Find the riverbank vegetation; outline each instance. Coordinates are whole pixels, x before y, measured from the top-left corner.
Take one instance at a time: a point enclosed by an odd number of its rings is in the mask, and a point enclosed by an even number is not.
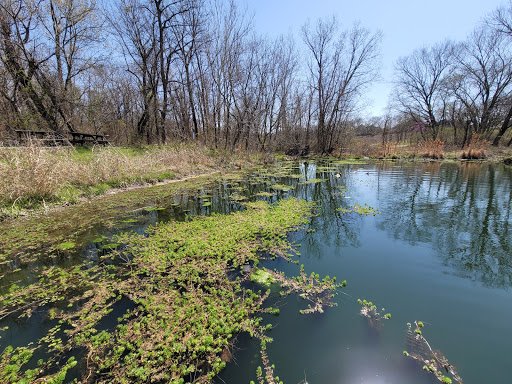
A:
[[[34,146],[22,148],[0,148],[0,216],[9,217],[15,216],[28,209],[45,208],[52,205],[64,205],[73,204],[85,198],[103,194],[112,189],[168,181],[195,175],[265,163],[274,159],[271,155],[232,152],[210,149],[204,146],[180,144],[176,146],[114,147],[71,148],[73,147],[45,148]]]
[[[288,254],[292,245],[285,239],[286,232],[306,223],[312,206],[303,200],[288,199],[272,205],[262,202],[246,204],[245,211],[158,225],[149,229],[150,236],[124,234],[116,240],[125,245],[125,249],[105,255],[96,263],[83,264],[69,269],[53,266],[43,269],[35,283],[24,286],[13,285],[2,294],[0,317],[29,318],[36,315],[49,318],[47,332],[38,342],[16,348],[7,348],[3,351],[0,366],[1,382],[14,383],[23,380],[53,380],[60,383],[66,377],[77,377],[83,382],[137,382],[206,383],[223,368],[234,337],[242,331],[267,342],[271,340],[267,332],[271,326],[262,322],[261,313],[278,313],[277,309],[265,308],[263,304],[269,293],[250,289],[246,282],[261,256],[267,253]],[[299,283],[303,280],[308,298],[314,283],[315,295],[324,297],[318,285],[305,278],[303,269],[294,289],[300,290]],[[335,280],[327,278],[320,282],[324,290],[331,292],[336,288]],[[36,369],[32,369],[36,356],[39,360]],[[75,364],[80,357],[82,364]]]

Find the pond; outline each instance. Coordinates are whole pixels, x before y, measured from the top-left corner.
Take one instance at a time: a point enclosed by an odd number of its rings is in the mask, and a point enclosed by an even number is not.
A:
[[[315,230],[292,235],[299,244],[300,262],[309,270],[347,280],[348,285],[338,297],[338,307],[328,309],[324,314],[309,316],[299,315],[300,299],[290,298],[280,303],[281,313],[278,318],[270,320],[275,326],[271,333],[275,341],[266,347],[270,358],[276,366],[276,374],[287,383],[299,383],[306,378],[309,383],[432,383],[438,380],[421,370],[422,364],[404,357],[402,351],[411,348],[407,335],[407,324],[418,320],[425,324],[423,333],[434,350],[440,350],[458,370],[465,383],[504,383],[510,380],[509,356],[512,351],[509,332],[512,318],[512,257],[511,248],[512,170],[494,165],[432,163],[422,164],[397,164],[347,165],[329,170],[313,164],[302,163],[300,167],[302,173],[310,178],[327,179],[321,183],[295,188],[289,194],[317,201],[320,209],[308,228]],[[258,346],[249,340],[241,339],[234,361],[221,375],[219,382],[236,383],[247,381],[247,372],[254,372],[258,364]],[[383,307],[393,316],[377,329],[370,327],[364,317],[359,314],[358,298],[372,300],[379,308]],[[340,213],[338,207],[365,204],[379,210],[379,214],[362,216],[355,213]],[[287,266],[288,271],[296,266]]]
[[[270,203],[290,196],[315,202],[315,214],[305,229],[289,235],[300,255],[295,257],[298,264],[279,259],[263,261],[263,265],[270,269],[276,268],[289,276],[297,276],[302,263],[307,271],[347,280],[347,287],[340,290],[335,298],[336,307],[326,308],[324,313],[299,314],[306,305],[299,295],[279,296],[279,289],[274,286],[268,303],[280,308],[279,316],[268,316],[263,319],[275,327],[268,334],[274,341],[266,345],[270,362],[276,366],[275,374],[286,383],[395,383],[439,383],[434,376],[422,370],[423,363],[404,356],[403,351],[422,354],[424,346],[414,344],[407,323],[423,322],[422,332],[433,350],[439,350],[457,370],[465,383],[508,383],[510,379],[509,359],[512,349],[509,332],[512,319],[512,237],[510,233],[512,202],[512,169],[500,165],[468,163],[375,163],[332,161],[303,161],[296,163],[283,163],[279,167],[212,180],[208,185],[197,185],[173,195],[149,192],[145,200],[135,203],[123,201],[123,208],[110,217],[100,215],[70,240],[70,249],[37,248],[37,259],[25,264],[4,267],[1,287],[5,290],[10,282],[33,281],[39,270],[49,265],[41,260],[56,254],[54,263],[65,265],[94,261],[117,246],[113,239],[116,234],[131,230],[141,233],[150,225],[171,220],[186,220],[187,216],[208,215],[214,212],[223,214],[242,209],[244,201],[264,200]],[[242,334],[237,338],[230,362],[216,379],[217,383],[248,383],[256,378],[256,368],[261,365],[259,341]],[[0,336],[0,351],[8,345],[18,346],[37,341],[50,326],[41,314],[25,321],[7,318],[0,321],[0,327],[9,326]],[[358,299],[372,301],[381,313],[391,313],[391,319],[382,319],[375,326],[360,314]],[[66,238],[60,234],[59,242]]]

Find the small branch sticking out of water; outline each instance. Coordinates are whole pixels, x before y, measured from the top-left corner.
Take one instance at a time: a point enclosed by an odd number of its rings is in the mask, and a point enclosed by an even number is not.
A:
[[[262,357],[263,369],[260,367],[257,368],[256,372],[258,384],[283,384],[283,382],[279,381],[279,377],[274,376],[274,370],[275,366],[270,364],[268,357],[266,353],[266,342],[262,340],[261,344],[261,348],[260,352]],[[255,384],[252,380],[250,384]]]
[[[414,321],[415,329],[413,330],[412,325],[408,322],[407,340],[412,352],[405,350],[403,352],[405,356],[412,358],[424,364],[423,368],[426,372],[430,372],[441,382],[447,384],[452,383],[452,379],[444,374],[443,372],[450,373],[455,383],[463,384],[461,377],[458,374],[454,366],[449,363],[447,358],[439,351],[433,350],[423,334],[422,328],[424,327],[423,321]]]

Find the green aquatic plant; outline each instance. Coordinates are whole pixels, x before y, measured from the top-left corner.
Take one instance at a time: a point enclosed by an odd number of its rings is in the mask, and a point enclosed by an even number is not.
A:
[[[308,308],[300,311],[301,314],[307,314],[316,312],[323,313],[326,306],[329,307],[338,305],[332,299],[337,293],[337,289],[342,288],[346,286],[346,280],[340,283],[336,283],[336,278],[327,276],[321,279],[319,275],[313,272],[308,276],[305,272],[304,267],[302,264],[300,268],[299,276],[292,278],[286,276],[281,272],[266,270],[283,288],[281,294],[286,295],[294,292],[299,293],[300,297],[308,301]]]
[[[293,187],[295,186],[280,184],[273,184],[271,187],[276,190],[285,191],[283,192],[289,191],[295,188]]]
[[[187,382],[194,376],[194,382],[209,382],[224,367],[223,352],[229,349],[236,335],[243,332],[265,341],[272,341],[266,334],[271,326],[262,322],[261,313],[277,314],[277,309],[262,307],[270,292],[254,292],[242,286],[243,279],[233,279],[233,273],[246,265],[256,265],[263,252],[285,253],[291,251],[291,245],[286,239],[287,232],[306,224],[313,205],[304,201],[289,199],[270,205],[261,201],[246,204],[244,211],[231,214],[192,218],[186,221],[154,225],[145,236],[127,233],[118,236],[113,244],[125,246],[102,257],[99,263],[79,265],[70,269],[55,267],[44,268],[36,282],[25,286],[12,285],[9,291],[0,296],[0,318],[29,318],[36,311],[58,323],[33,345],[44,358],[37,372],[26,368],[35,364],[31,347],[18,358],[10,348],[4,349],[3,360],[14,378],[1,382],[16,382],[29,377],[28,382],[53,380],[57,366],[66,366],[65,356],[86,356],[79,381],[101,383]],[[122,301],[128,308],[124,314],[112,316]],[[65,380],[66,370],[60,369],[59,379]],[[101,329],[108,322],[116,324],[107,329]]]
[[[414,331],[411,323],[407,323],[407,340],[410,352],[404,351],[404,355],[413,359],[423,364],[422,368],[425,371],[433,374],[440,382],[448,384],[453,380],[457,383],[462,384],[462,379],[458,374],[454,366],[449,363],[447,358],[438,350],[433,350],[423,333],[421,329],[425,325],[420,321],[414,321]],[[451,379],[448,375],[451,375]]]
[[[156,211],[164,210],[166,208],[162,207],[149,207],[145,208],[145,211],[149,212]]]
[[[368,164],[368,162],[363,160],[358,159],[354,159],[346,158],[348,159],[337,160],[332,163],[334,165],[361,165]]]
[[[251,281],[258,283],[265,286],[269,286],[274,283],[275,283],[275,280],[272,275],[269,271],[263,268],[259,269],[256,269],[250,276]]]
[[[300,182],[299,184],[313,184],[323,182],[327,180],[328,179],[324,179],[312,178],[314,179],[309,179],[305,181]]]
[[[259,365],[256,371],[257,381],[258,379],[258,384],[283,384],[279,377],[274,375],[275,366],[270,364],[266,351],[266,342],[262,340],[261,344],[260,353],[263,365],[263,370]],[[252,380],[250,384],[255,384]]]
[[[275,193],[268,192],[264,191],[260,192],[259,192],[255,194],[255,196],[264,197],[270,197],[275,196]]]
[[[72,242],[63,242],[65,243],[61,243],[55,246],[55,249],[62,250],[68,250],[74,248],[76,245],[76,243]]]
[[[371,215],[376,216],[376,215],[381,213],[379,210],[372,207],[365,203],[364,206],[363,206],[356,204],[347,208],[337,208],[337,212],[338,211],[344,214],[353,212],[362,215]]]
[[[384,319],[386,320],[391,319],[391,314],[389,313],[382,315],[378,312],[377,307],[373,302],[365,300],[358,299],[357,301],[361,306],[360,314],[365,317],[368,321],[369,325],[376,328],[381,326],[381,320]],[[384,308],[381,309],[384,311]]]

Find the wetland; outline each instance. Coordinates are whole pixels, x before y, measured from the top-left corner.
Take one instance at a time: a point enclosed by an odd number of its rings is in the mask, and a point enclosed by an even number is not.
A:
[[[298,383],[432,383],[436,382],[495,383],[507,382],[510,345],[506,339],[512,314],[510,213],[512,208],[512,169],[503,165],[462,162],[433,162],[419,163],[313,160],[281,163],[274,167],[207,176],[180,183],[143,188],[95,199],[45,215],[1,222],[0,274],[1,278],[0,341],[2,382],[32,382],[45,379],[51,382],[202,382],[235,383],[255,381]]]

